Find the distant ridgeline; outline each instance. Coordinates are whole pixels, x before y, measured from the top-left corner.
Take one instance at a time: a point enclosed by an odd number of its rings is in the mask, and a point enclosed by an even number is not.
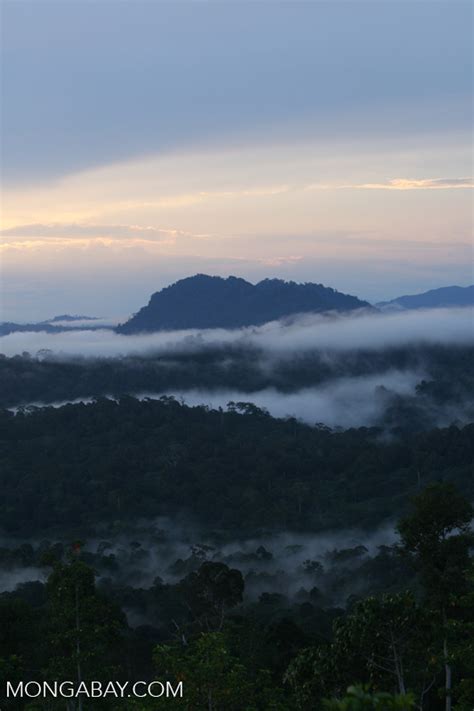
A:
[[[127,322],[117,327],[117,332],[125,334],[172,329],[203,328],[234,328],[261,324],[298,313],[319,312],[334,310],[345,311],[372,307],[366,302],[319,284],[309,283],[301,284],[275,279],[266,279],[254,285],[241,278],[231,276],[227,278],[215,277],[201,274],[181,280],[152,295],[148,305],[144,307]]]
[[[420,294],[402,296],[390,301],[380,302],[376,304],[377,308],[383,311],[395,311],[419,309],[434,308],[474,306],[474,285],[465,287],[453,286],[437,288]]]
[[[101,327],[94,324],[94,322],[101,320],[96,317],[77,315],[62,314],[56,316],[50,320],[30,323],[0,322],[0,337],[5,336],[11,333],[20,332],[44,332],[53,334],[73,330],[77,330],[77,322],[87,321],[87,330],[95,330]]]

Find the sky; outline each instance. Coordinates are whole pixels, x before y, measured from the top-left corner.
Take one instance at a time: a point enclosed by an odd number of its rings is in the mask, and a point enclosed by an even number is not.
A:
[[[147,302],[151,293],[180,278],[197,272],[244,277],[254,282],[267,277],[319,282],[373,302],[440,286],[472,284],[472,12],[472,3],[464,0],[233,1],[3,0],[1,4],[2,55],[1,170],[2,203],[1,320],[39,320],[60,313],[83,313],[106,317],[129,315]]]

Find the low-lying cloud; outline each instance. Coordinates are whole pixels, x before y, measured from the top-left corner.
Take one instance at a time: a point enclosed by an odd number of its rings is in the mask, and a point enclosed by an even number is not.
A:
[[[151,587],[158,577],[165,583],[174,584],[206,561],[222,562],[241,571],[245,579],[245,591],[246,601],[257,599],[263,592],[275,592],[293,598],[304,588],[308,592],[316,585],[333,604],[345,604],[347,596],[368,581],[354,580],[354,575],[346,575],[377,555],[382,547],[393,546],[398,539],[393,522],[389,521],[372,531],[346,529],[304,534],[290,531],[273,532],[256,537],[223,541],[189,522],[180,522],[162,517],[152,521],[143,521],[121,535],[104,530],[104,538],[92,538],[83,545],[83,555],[96,570],[99,582],[146,589]],[[45,582],[49,569],[35,565],[21,566],[18,561],[12,563],[0,562],[0,592],[12,590],[24,583],[36,581]],[[19,549],[20,540],[4,540],[3,551]],[[38,551],[49,542],[24,541],[36,548],[33,558],[38,558]],[[68,549],[69,541],[61,541],[64,549]]]
[[[69,319],[62,320],[57,318],[44,322],[50,325],[63,328],[83,330],[86,329],[111,329],[118,325],[122,320],[118,318],[102,318],[96,317],[90,318],[84,317],[86,318],[74,318],[74,320],[67,320]]]
[[[271,416],[280,418],[293,417],[312,425],[319,423],[332,427],[340,427],[345,428],[376,425],[382,417],[392,395],[414,395],[416,385],[422,378],[422,374],[410,372],[389,371],[367,377],[338,378],[320,387],[302,389],[295,392],[285,393],[272,388],[250,393],[228,390],[206,391],[197,389],[167,393],[180,399],[187,405],[205,405],[215,409],[220,407],[225,408],[229,402],[246,402],[250,401],[258,407],[266,409]]]
[[[350,315],[314,314],[303,315],[284,321],[276,321],[261,326],[232,330],[220,329],[204,330],[166,331],[128,336],[118,334],[111,330],[77,330],[55,334],[43,332],[16,332],[0,338],[0,353],[11,356],[27,351],[33,355],[42,350],[52,351],[57,358],[88,357],[108,357],[197,352],[205,348],[228,345],[254,347],[271,356],[283,358],[310,351],[330,351],[378,350],[415,344],[442,344],[465,345],[474,344],[474,309],[459,308],[419,310],[415,312],[387,313],[358,312]]]
[[[148,392],[134,393],[137,399],[157,399],[164,395],[174,397],[189,406],[205,406],[211,409],[226,408],[231,403],[251,402],[258,407],[267,410],[270,415],[277,418],[294,417],[310,425],[321,424],[331,427],[340,427],[345,428],[378,425],[394,395],[403,396],[415,395],[415,386],[424,377],[421,373],[393,370],[371,376],[337,378],[319,387],[304,388],[290,393],[282,392],[274,388],[268,388],[250,393],[238,390],[224,389],[209,390],[201,389],[176,390],[160,392]],[[90,403],[94,398],[78,398],[50,403],[35,402],[28,404],[34,407],[61,407],[67,404]],[[11,408],[15,411],[19,408]]]

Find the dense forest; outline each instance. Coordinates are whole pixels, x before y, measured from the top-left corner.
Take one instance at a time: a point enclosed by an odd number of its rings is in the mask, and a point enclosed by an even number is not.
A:
[[[472,497],[472,468],[474,448],[474,424],[388,438],[380,428],[364,428],[333,432],[324,427],[310,427],[292,419],[276,419],[249,403],[232,403],[227,411],[185,406],[170,397],[140,401],[126,396],[118,402],[102,399],[90,404],[67,405],[60,408],[40,408],[14,414],[6,410],[1,412],[0,464],[3,496],[0,505],[1,518],[5,532],[32,535],[57,528],[90,529],[101,522],[128,521],[143,517],[183,515],[203,525],[227,531],[244,531],[251,535],[263,529],[309,531],[353,526],[370,527],[402,510],[408,497],[430,481],[442,479],[456,484],[464,492]]]
[[[223,711],[305,711],[309,709],[406,711],[410,709],[471,711],[474,688],[474,580],[469,550],[473,542],[469,525],[473,512],[467,500],[450,484],[435,483],[419,491],[398,522],[396,545],[382,547],[371,557],[360,547],[331,551],[323,560],[304,561],[305,584],[292,596],[272,592],[272,577],[261,573],[263,590],[258,596],[247,595],[257,568],[262,570],[273,554],[262,546],[251,554],[238,553],[224,562],[217,559],[212,546],[194,545],[187,560],[178,559],[172,566],[173,579],[163,579],[157,574],[150,586],[132,582],[135,572],[148,562],[152,553],[136,540],[120,551],[104,540],[93,548],[75,540],[71,545],[47,542],[0,549],[0,566],[36,565],[42,579],[17,585],[14,591],[0,594],[0,681],[36,680],[107,681],[113,678],[124,685],[139,681],[165,680],[176,686],[183,682],[183,698],[67,699],[67,709],[212,709]],[[2,708],[30,710],[64,708],[65,700],[25,701],[3,698]],[[335,604],[334,593],[343,584],[353,591],[342,604]],[[243,574],[239,568],[245,556],[252,559],[253,572]],[[324,582],[327,576],[332,576],[332,596]]]
[[[0,292],[0,711],[474,711],[474,289],[472,265],[472,146],[473,12],[469,0],[0,0],[2,107],[0,113],[2,206]]]
[[[255,347],[238,345],[198,346],[178,351],[171,349],[164,354],[115,358],[66,358],[47,352],[10,357],[0,356],[0,407],[10,407],[39,403],[51,403],[100,396],[114,396],[161,393],[198,388],[211,392],[226,388],[237,390],[251,398],[252,393],[271,388],[282,393],[296,392],[304,388],[329,384],[341,378],[358,378],[380,374],[380,383],[384,383],[384,374],[396,371],[402,374],[417,373],[418,384],[413,394],[399,394],[386,387],[379,388],[374,397],[383,398],[384,419],[377,423],[387,428],[430,429],[442,422],[449,424],[457,419],[471,422],[474,418],[474,348],[470,346],[451,346],[420,344],[412,345],[406,347],[336,352],[310,351],[289,357],[269,358],[267,354]],[[447,414],[452,412],[450,421],[446,422]]]
[[[144,356],[116,358],[60,358],[51,353],[0,358],[0,466],[1,500],[0,687],[4,696],[6,681],[92,680],[183,684],[184,697],[38,700],[1,699],[2,709],[34,711],[99,709],[149,711],[160,708],[223,711],[391,711],[471,711],[474,697],[474,587],[472,521],[474,445],[474,363],[472,347],[426,345],[335,353],[307,352],[296,357],[271,359],[256,347],[224,345]],[[420,372],[414,392],[401,394],[379,385],[371,397],[382,397],[385,404],[376,426],[333,428],[288,417],[276,418],[251,402],[254,393],[269,387],[282,394],[343,379],[365,377],[374,372]],[[190,406],[165,393],[199,386],[208,390],[232,387],[245,396],[222,407]],[[91,400],[52,407],[31,405],[76,398]]]

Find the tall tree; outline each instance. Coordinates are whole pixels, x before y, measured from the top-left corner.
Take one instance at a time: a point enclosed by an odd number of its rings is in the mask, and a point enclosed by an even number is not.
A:
[[[366,682],[375,688],[389,690],[404,697],[409,690],[416,694],[418,710],[427,709],[427,696],[435,682],[439,668],[432,650],[430,621],[428,612],[418,605],[410,591],[394,595],[385,595],[379,598],[371,597],[357,602],[350,613],[334,622],[334,635],[330,645],[312,650],[303,650],[290,665],[286,674],[286,680],[292,688],[302,709],[319,700],[321,696],[331,694],[342,695],[348,684],[355,680]]]
[[[223,563],[215,562],[204,562],[197,571],[191,573],[182,580],[179,587],[185,604],[190,614],[190,621],[205,631],[220,631],[224,625],[226,611],[242,602],[244,583],[241,572],[236,569],[232,569]]]
[[[78,686],[83,681],[103,679],[107,681],[116,678],[119,671],[116,661],[125,625],[125,619],[122,613],[96,590],[93,570],[75,556],[69,563],[56,562],[47,582],[48,614],[49,661],[45,674],[48,679],[74,679]],[[82,701],[80,696],[77,702],[70,700],[69,705],[70,711],[82,711]]]
[[[453,656],[449,647],[450,639],[451,622],[460,604],[460,598],[469,592],[468,570],[470,566],[469,550],[474,538],[469,526],[473,516],[472,505],[448,483],[437,483],[429,486],[414,498],[412,512],[400,521],[398,527],[404,551],[408,554],[419,571],[427,603],[437,612],[440,619],[442,652],[445,672],[445,710],[452,711],[453,670],[452,665]]]

